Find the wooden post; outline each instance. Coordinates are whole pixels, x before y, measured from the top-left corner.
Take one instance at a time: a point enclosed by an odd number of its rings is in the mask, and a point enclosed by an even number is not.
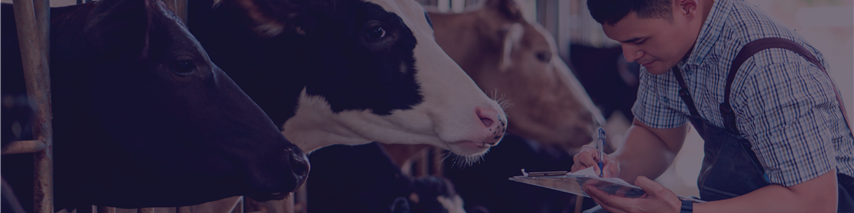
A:
[[[33,134],[35,139],[44,143],[44,150],[34,154],[35,161],[34,200],[34,212],[43,213],[54,213],[53,202],[52,123],[50,87],[50,78],[48,65],[49,51],[49,0],[14,0],[13,4],[21,53],[28,96],[35,105],[35,116],[33,124]]]

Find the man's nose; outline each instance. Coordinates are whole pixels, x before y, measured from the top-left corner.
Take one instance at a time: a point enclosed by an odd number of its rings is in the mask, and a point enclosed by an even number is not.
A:
[[[631,45],[620,45],[622,46],[623,54],[625,58],[626,61],[630,63],[635,61],[640,58],[644,55],[644,52],[638,48],[634,47]]]

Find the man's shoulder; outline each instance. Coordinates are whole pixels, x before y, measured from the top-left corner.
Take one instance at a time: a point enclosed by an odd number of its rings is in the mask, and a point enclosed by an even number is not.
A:
[[[742,50],[744,46],[753,41],[768,38],[780,38],[790,40],[802,46],[810,53],[820,60],[822,60],[822,56],[817,49],[813,47],[794,30],[782,24],[756,6],[742,0],[723,0],[730,1],[732,5],[727,15],[729,21],[725,23],[719,40],[716,45],[718,50],[717,54],[725,61],[730,61],[734,60],[737,53]],[[797,53],[780,49],[767,50],[756,54],[769,54],[765,58],[774,59],[800,57]],[[779,60],[750,60],[760,67],[774,63],[779,63]]]
[[[739,45],[743,45],[751,41],[766,38],[783,38],[795,41],[799,43],[803,43],[796,31],[784,25],[771,16],[765,11],[761,9],[757,6],[743,0],[724,0],[732,2],[726,15],[727,20],[724,28],[731,31],[733,38],[742,41]]]
[[[764,11],[758,7],[742,0],[718,0],[711,15],[709,22],[704,27],[698,42],[701,49],[697,50],[698,58],[689,60],[692,63],[712,63],[716,64],[733,60],[736,54],[743,46],[752,41],[764,38],[782,38],[792,40],[803,44],[805,43],[795,31],[778,22]]]

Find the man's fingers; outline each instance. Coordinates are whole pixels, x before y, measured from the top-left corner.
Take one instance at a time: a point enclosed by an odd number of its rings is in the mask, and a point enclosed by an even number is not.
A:
[[[621,210],[619,206],[614,206],[620,202],[618,201],[614,202],[614,198],[620,198],[615,196],[610,195],[605,192],[600,190],[594,186],[590,185],[586,185],[584,188],[585,190],[592,199],[604,209],[612,213],[625,213],[625,211]]]
[[[635,181],[635,185],[642,188],[646,193],[650,193],[651,195],[656,196],[662,195],[670,191],[665,188],[665,187],[658,183],[652,180],[651,180],[644,176],[638,176]]]
[[[572,170],[573,172],[579,170],[587,168],[591,166],[596,165],[596,162],[593,157],[591,151],[586,150],[582,150],[582,151],[574,156],[574,159],[576,163],[574,163]]]

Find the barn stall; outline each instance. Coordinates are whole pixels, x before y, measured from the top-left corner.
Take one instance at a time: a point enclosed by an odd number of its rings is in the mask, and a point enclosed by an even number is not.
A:
[[[570,58],[570,47],[572,43],[579,43],[598,48],[612,47],[616,44],[603,36],[598,25],[590,19],[583,1],[567,0],[531,0],[528,8],[535,11],[536,16],[528,18],[535,19],[544,26],[556,37],[562,58],[566,60]],[[34,124],[34,134],[39,136],[39,140],[27,141],[18,141],[11,144],[3,150],[3,154],[28,153],[33,152],[38,153],[39,163],[36,167],[37,173],[46,177],[37,178],[41,187],[35,200],[37,212],[52,212],[50,184],[50,156],[51,148],[50,129],[49,124]],[[440,165],[441,155],[434,151],[419,152],[423,159],[412,167],[416,174],[442,174]],[[32,25],[18,24],[23,28],[27,26],[37,26],[34,22],[42,21],[41,29],[47,29],[45,19],[50,15],[44,12],[47,4],[55,5],[58,1],[61,6],[63,1],[36,0],[31,4],[34,9],[25,9],[29,1],[16,1],[15,5],[22,5],[22,11],[33,11]],[[467,7],[475,4],[475,1],[459,0],[423,0],[422,4],[436,7],[440,10],[451,12],[461,12]],[[242,207],[244,203],[242,198],[235,198],[222,203],[233,203],[233,212],[242,212],[246,208],[247,212],[262,209],[259,207]],[[42,69],[41,74],[35,74],[27,76],[47,75],[47,62],[36,62],[28,62],[33,68],[27,69],[37,72]],[[128,212],[137,210],[119,209],[107,207],[94,207],[90,210],[81,210],[88,212]],[[50,121],[49,116],[50,107],[46,105],[39,105],[37,114],[41,120]],[[191,212],[194,208],[201,212],[200,207],[180,207],[162,210],[170,212]],[[283,206],[282,210],[297,212],[305,212],[299,204],[292,206]],[[45,36],[27,36],[37,40],[41,40],[41,44],[48,44]],[[181,15],[180,5],[180,0],[176,0],[171,4]],[[138,212],[154,212],[156,209],[139,209]],[[49,88],[33,88],[33,90],[49,91]],[[28,85],[47,85],[43,83],[28,83]],[[36,91],[31,97],[40,97]],[[842,27],[851,27],[843,22]],[[850,1],[843,1],[843,4],[850,4]],[[851,53],[841,53],[842,57]],[[77,0],[76,3],[83,3],[83,0]],[[299,200],[305,197],[295,196]],[[161,212],[161,208],[157,208],[157,212]],[[37,49],[35,48],[21,48],[25,49]],[[570,11],[569,13],[559,11]],[[41,49],[46,49],[45,45]]]
[[[36,113],[39,120],[45,122],[34,124],[33,133],[38,136],[38,140],[26,141],[15,141],[4,149],[3,154],[13,154],[35,152],[39,163],[36,164],[37,185],[34,199],[35,205],[34,212],[53,212],[52,206],[51,165],[52,140],[50,136],[50,110],[49,101],[49,83],[28,83],[28,85],[35,85],[31,97],[42,97],[43,101],[37,101]],[[29,1],[15,1],[16,10],[21,9],[16,14],[23,18],[19,18],[20,28],[30,29],[28,26],[38,26],[42,29],[41,34],[47,34],[49,12],[45,12],[49,6],[60,6],[69,4],[69,2],[57,1],[34,1],[35,5],[28,9]],[[20,30],[22,37],[40,40],[35,44],[41,47],[43,56],[36,56],[31,58],[40,58],[45,60],[35,60],[23,59],[36,68],[27,68],[28,74],[33,72],[41,74],[28,75],[28,81],[38,81],[38,79],[48,79],[47,51],[49,42],[47,36],[40,36],[36,33]],[[432,155],[432,160],[422,162],[419,168],[421,174],[442,174],[439,162],[441,157]],[[451,1],[447,2],[435,2],[441,10],[450,9],[454,11],[463,11],[460,9],[471,5],[475,2]],[[179,0],[165,1],[179,16],[186,20],[186,2]],[[238,212],[243,211],[243,198],[230,198],[219,202],[224,206],[232,206],[230,211]],[[84,212],[123,212],[134,211],[127,209],[118,209],[110,207],[97,207],[93,206],[92,209],[84,208],[77,211]],[[166,209],[157,208],[158,211],[179,212],[190,212],[194,210],[202,212],[209,210],[204,207],[179,207]],[[281,204],[285,207],[274,206],[265,206],[270,209],[280,209],[276,211],[291,211],[292,205]],[[25,18],[28,14],[20,11],[33,11],[39,24]],[[554,21],[550,29],[567,31],[558,21]],[[547,4],[530,1],[539,8],[556,8],[545,6]],[[141,212],[154,212],[155,208],[146,208],[137,210]],[[560,14],[553,10],[550,14],[552,18],[558,19]],[[27,51],[39,49],[27,46],[21,49]],[[91,1],[76,0],[77,5]],[[298,204],[293,211],[302,212]],[[551,2],[563,6],[568,5],[565,1],[561,3]],[[539,15],[538,19],[547,19],[545,15]],[[447,8],[442,8],[443,3],[449,4]],[[27,44],[33,45],[33,42],[22,42]],[[24,55],[39,54],[37,53],[28,53]],[[256,210],[264,209],[255,206]],[[427,153],[421,155],[427,158]],[[427,171],[431,166],[433,171]]]
[[[570,17],[587,17],[584,10],[579,10],[584,2],[576,1],[560,0],[562,1],[528,1],[528,7],[531,11],[525,14],[536,14],[527,18],[531,20],[536,19],[545,26],[552,34],[557,35],[560,54],[566,57],[569,53],[568,47],[569,39],[587,41],[598,46],[608,41],[603,39],[600,31],[594,28],[599,26],[591,23],[590,18],[574,19]],[[50,182],[50,158],[51,146],[49,118],[50,104],[43,104],[36,108],[40,120],[48,121],[44,124],[34,124],[33,132],[40,136],[38,140],[28,141],[16,141],[4,149],[4,154],[34,152],[45,157],[37,157],[41,163],[36,165],[37,175],[44,176],[35,179],[40,182],[34,199],[36,212],[52,212],[52,196]],[[214,209],[230,209],[235,212],[259,210],[270,210],[276,212],[304,212],[304,193],[296,195],[297,205],[287,205],[291,202],[258,204],[250,202],[255,205],[244,207],[244,198],[230,198],[210,204],[188,207],[166,208],[157,208],[158,211],[177,212],[205,212]],[[419,152],[422,160],[416,160],[409,170],[415,170],[415,176],[442,175],[441,161],[443,156],[436,151],[428,151]],[[444,12],[462,12],[468,7],[476,4],[476,1],[423,1],[422,4],[435,7]],[[47,5],[60,6],[69,4],[69,2],[57,1],[35,1],[34,12],[41,21],[46,21],[50,15],[46,12],[38,12],[46,10]],[[186,2],[181,0],[167,0],[166,2],[179,16],[186,20]],[[82,212],[129,212],[134,210],[109,207],[97,207],[93,206],[92,209],[78,209]],[[33,62],[37,68],[28,68],[27,70],[42,70],[43,79],[47,78],[47,62]],[[15,1],[15,5],[21,5],[22,11],[29,11],[26,8],[28,1]],[[40,38],[43,44],[49,44],[45,36],[25,36],[32,39]],[[36,87],[34,97],[49,90],[49,88],[41,88]],[[141,212],[154,212],[156,208],[146,208],[137,210]],[[47,21],[39,27],[47,30]],[[76,0],[77,4],[85,3],[90,1]],[[49,86],[49,84],[30,83],[34,85]],[[21,24],[22,28],[32,25]],[[38,79],[38,77],[29,77],[28,79]],[[23,17],[26,13],[17,13]],[[46,52],[46,45],[41,45]],[[34,48],[25,47],[26,51]],[[573,13],[562,13],[561,10]],[[590,30],[591,25],[594,29]]]

